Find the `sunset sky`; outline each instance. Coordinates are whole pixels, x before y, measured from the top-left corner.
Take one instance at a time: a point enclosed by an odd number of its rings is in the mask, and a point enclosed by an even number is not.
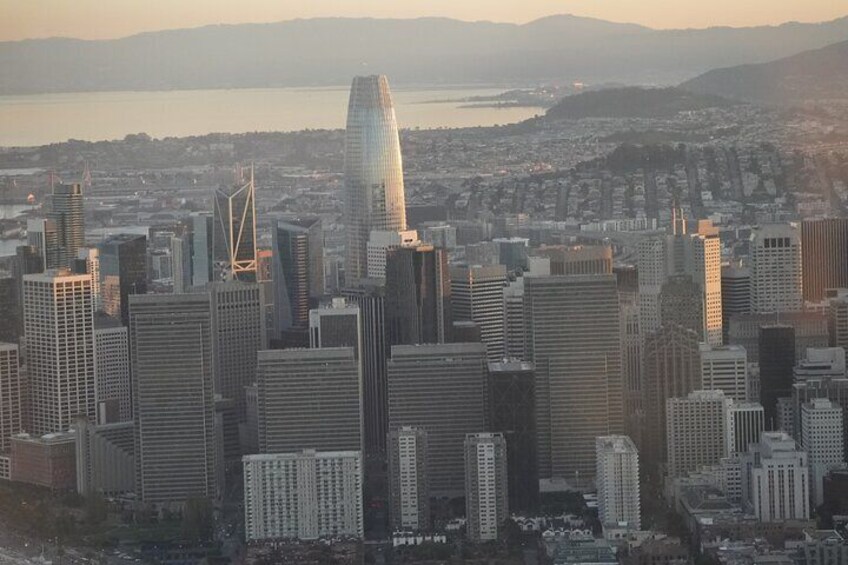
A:
[[[335,16],[407,18],[425,16],[443,16],[467,20],[483,20],[523,23],[546,15],[568,13],[622,22],[633,22],[656,28],[771,25],[793,20],[810,22],[830,20],[848,14],[848,6],[842,0],[511,0],[159,0],[0,0],[0,41],[57,36],[91,39],[121,37],[144,31],[198,26],[222,23],[269,22],[298,18]]]

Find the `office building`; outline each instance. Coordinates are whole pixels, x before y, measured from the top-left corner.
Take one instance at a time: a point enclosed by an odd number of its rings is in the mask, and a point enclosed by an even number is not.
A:
[[[79,494],[86,496],[96,493],[111,496],[132,492],[135,487],[134,422],[122,422],[99,425],[93,424],[82,418],[74,423],[76,458],[76,489]]]
[[[739,402],[734,401],[728,407],[728,421],[730,437],[730,446],[729,451],[731,455],[737,454],[747,451],[750,444],[759,442],[764,428],[764,409],[759,403]]]
[[[356,76],[351,85],[345,137],[344,185],[345,203],[345,222],[347,227],[345,272],[348,284],[356,284],[358,280],[367,277],[367,242],[372,231],[388,231],[399,232],[407,229],[402,161],[397,122],[388,82],[386,76]]]
[[[795,441],[784,432],[764,432],[760,442],[751,445],[748,452],[742,455],[742,502],[761,522],[780,522],[790,520],[808,520],[810,516],[809,508],[808,465],[807,453],[797,448]]]
[[[823,503],[823,479],[829,471],[844,464],[843,408],[824,398],[817,398],[803,404],[801,408],[801,419],[802,423],[801,446],[807,453],[810,476],[809,481],[811,502],[817,507]]]
[[[170,242],[171,272],[173,287],[173,292],[178,294],[186,292],[191,288],[192,284],[191,261],[191,249],[189,237],[175,237],[171,238]]]
[[[504,358],[527,360],[524,334],[525,329],[524,308],[524,276],[519,276],[508,283],[504,289]]]
[[[278,331],[293,328],[305,329],[308,325],[309,309],[316,306],[319,298],[324,294],[323,228],[320,218],[305,218],[286,221],[278,221],[272,233],[273,268],[276,320],[275,324]]]
[[[261,453],[290,453],[307,449],[323,451],[360,451],[362,447],[362,412],[360,371],[354,350],[351,346],[313,349],[267,350],[258,352],[257,383],[259,449]]]
[[[659,302],[660,293],[669,273],[667,243],[667,237],[650,237],[636,243],[638,271],[638,289],[641,331],[646,335],[658,330],[661,326]]]
[[[508,272],[520,272],[526,270],[528,266],[529,241],[527,238],[513,237],[508,238],[496,238],[491,241],[497,245],[498,251],[498,263],[505,266]]]
[[[848,228],[848,218],[817,218],[802,221],[800,226],[803,282],[803,299],[811,303],[817,303],[825,300],[825,290],[848,287]]]
[[[128,296],[134,294],[147,294],[147,240],[144,235],[118,234],[110,237],[99,244],[102,304],[104,312],[113,317],[120,319],[123,325],[128,325]]]
[[[613,272],[612,248],[607,245],[577,246],[555,245],[543,245],[533,251],[534,256],[550,258],[551,275],[576,275],[609,274]]]
[[[620,304],[620,317],[622,360],[622,376],[626,429],[630,430],[630,437],[640,449],[642,445],[642,432],[644,428],[645,414],[643,405],[644,395],[642,348],[643,338],[640,331],[639,308],[638,296],[634,293],[626,292],[619,292]]]
[[[750,314],[751,302],[751,275],[749,269],[737,266],[723,266],[721,272],[722,312],[723,337],[724,343],[728,343],[728,334],[731,316]]]
[[[435,223],[430,222],[421,225],[422,229],[421,239],[425,243],[451,251],[457,247],[457,228],[453,226],[442,223]]]
[[[25,275],[23,281],[24,325],[27,347],[27,361],[33,433],[37,435],[67,431],[77,416],[82,414],[94,420],[95,413],[95,387],[93,305],[91,276],[85,275],[72,275],[67,269],[50,271],[40,274]]]
[[[702,298],[703,310],[702,314],[704,339],[711,345],[716,346],[723,344],[722,332],[723,310],[721,271],[721,244],[718,231],[709,220],[700,220],[694,223],[697,227],[693,233],[687,234],[685,249],[685,272],[691,275],[694,282],[699,287]]]
[[[222,186],[215,190],[214,197],[212,243],[214,265],[213,276],[215,280],[237,280],[245,282],[256,282],[257,272],[256,243],[255,189],[252,165],[248,177],[244,177],[246,172],[237,166],[235,182],[228,186]]]
[[[829,298],[826,313],[828,326],[829,346],[836,347],[848,348],[848,289],[835,289]]]
[[[42,261],[41,269],[37,272],[63,267],[62,258],[63,251],[60,247],[60,237],[56,223],[53,219],[47,218],[27,219],[27,246],[33,247]]]
[[[403,426],[389,432],[387,443],[388,447],[388,467],[390,494],[389,499],[390,506],[389,517],[393,531],[428,531],[430,527],[430,498],[428,472],[427,434],[423,429],[410,426]]]
[[[454,321],[472,321],[480,327],[481,340],[486,347],[490,362],[495,362],[504,358],[504,288],[506,284],[506,269],[503,265],[485,266],[455,266],[450,270],[451,282],[451,300]]]
[[[0,454],[6,454],[10,448],[10,437],[22,431],[22,389],[23,385],[18,345],[9,343],[0,343]]]
[[[722,458],[728,456],[730,449],[730,425],[728,421],[730,401],[720,390],[708,391],[693,391],[684,398],[669,398],[666,403],[667,409],[667,429],[668,477],[682,477],[705,466],[718,464]]]
[[[596,437],[596,480],[598,499],[598,516],[602,525],[619,525],[625,522],[628,529],[636,531],[641,530],[641,515],[639,469],[639,454],[631,438],[625,435],[613,435]]]
[[[794,347],[796,359],[802,359],[806,354],[806,350],[811,347],[828,347],[829,338],[827,317],[823,312],[811,311],[800,312],[738,315],[731,319],[728,331],[730,344],[743,346],[747,352],[749,361],[754,362],[759,359],[759,343],[761,331],[761,327],[776,324],[794,327],[795,337]]]
[[[463,479],[463,442],[466,434],[482,432],[486,429],[486,389],[487,367],[485,349],[482,344],[432,344],[415,346],[393,346],[388,364],[388,426],[390,430],[406,426],[415,426],[426,431],[428,438],[429,475],[431,496],[462,496],[464,490]]]
[[[36,485],[58,492],[75,490],[76,484],[75,449],[75,437],[73,432],[66,431],[46,434],[39,436],[23,433],[15,434],[10,438],[11,448],[10,458],[11,462],[9,478],[11,481]]]
[[[759,350],[760,392],[760,399],[765,411],[766,425],[767,429],[773,429],[776,422],[776,412],[778,399],[782,397],[788,397],[792,395],[793,373],[795,362],[795,332],[792,326],[773,324],[760,327]]]
[[[623,433],[624,417],[619,307],[615,275],[582,275],[577,276],[530,276],[525,279],[525,319],[529,361],[534,362],[536,373],[536,401],[539,456],[539,473],[541,478],[591,479],[595,472],[595,437]]]
[[[94,307],[96,312],[102,310],[101,282],[99,249],[96,247],[87,247],[79,250],[78,255],[72,263],[71,270],[76,274],[89,274],[92,278],[92,291],[94,302]]]
[[[97,408],[97,415],[93,423],[102,424],[132,420],[131,385],[128,329],[113,319],[100,315],[95,318],[94,335],[95,348],[94,353],[94,364]]]
[[[328,306],[311,310],[309,310],[310,348],[349,347],[354,350],[355,357],[361,365],[363,350],[362,329],[359,306],[347,303],[344,297],[335,297]]]
[[[507,444],[509,507],[514,512],[532,512],[537,510],[539,502],[539,478],[537,464],[537,447],[535,397],[535,372],[532,364],[515,360],[506,360],[502,362],[489,364],[488,381],[488,415],[487,420],[488,430],[502,434]]]
[[[217,493],[215,460],[214,349],[212,334],[212,311],[209,294],[192,294],[132,295],[129,300],[133,414],[135,423],[136,494],[139,500],[152,504],[180,504],[193,497],[214,497]]]
[[[747,353],[741,346],[711,346],[705,343],[699,345],[701,368],[701,388],[705,390],[722,390],[727,398],[731,399],[735,402],[746,402],[748,398],[748,386]]]
[[[326,451],[304,450],[294,453],[248,455],[243,458],[244,476],[245,537],[249,541],[292,539],[306,540],[347,537],[361,538],[363,534],[362,471],[361,454],[357,451]]]
[[[842,378],[846,377],[846,357],[845,350],[840,347],[830,347],[826,348],[808,348],[805,356],[801,361],[797,363],[793,370],[793,379],[795,383],[813,379]]]
[[[369,239],[367,245],[367,278],[380,282],[380,284],[385,284],[386,262],[386,256],[389,249],[395,247],[416,246],[421,243],[418,238],[418,234],[416,230],[406,230],[404,231],[372,231],[369,235]]]
[[[392,345],[407,345],[431,343],[444,343],[450,341],[450,331],[452,324],[452,308],[450,279],[447,264],[447,251],[424,244],[413,247],[397,247],[388,249],[386,260],[386,295],[385,318],[388,343]]]
[[[659,299],[660,326],[676,325],[693,330],[698,334],[700,340],[706,341],[706,336],[704,332],[703,316],[704,308],[703,297],[699,286],[693,281],[691,275],[670,275],[660,289]]]
[[[753,229],[749,243],[751,266],[751,309],[752,313],[793,312],[803,310],[802,250],[801,239],[797,229],[791,224],[773,224]]]
[[[4,320],[0,327],[0,342],[14,343],[18,343],[22,332],[21,319],[21,309],[19,287],[18,281],[13,277],[0,272],[0,319]]]
[[[485,433],[467,434],[464,443],[465,465],[465,488],[467,537],[474,542],[480,542],[497,540],[504,521],[509,517],[507,463],[507,447],[506,442],[500,433]]]
[[[213,267],[214,263],[212,243],[213,237],[213,215],[206,213],[196,213],[191,216],[192,227],[191,236],[191,258],[192,286],[202,287],[213,280]]]
[[[58,236],[59,260],[58,267],[69,267],[72,260],[76,258],[80,249],[85,248],[85,229],[82,184],[58,184],[53,186],[51,201],[51,208],[49,216],[55,223]]]

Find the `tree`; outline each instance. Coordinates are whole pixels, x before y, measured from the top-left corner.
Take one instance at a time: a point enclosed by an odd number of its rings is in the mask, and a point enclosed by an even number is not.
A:
[[[85,519],[88,524],[93,525],[97,525],[105,521],[108,515],[108,509],[106,501],[100,493],[94,493],[86,498],[85,503]]]
[[[192,498],[187,501],[183,511],[182,528],[182,534],[185,539],[189,541],[207,541],[211,540],[214,529],[214,519],[212,503],[209,499],[203,498]]]

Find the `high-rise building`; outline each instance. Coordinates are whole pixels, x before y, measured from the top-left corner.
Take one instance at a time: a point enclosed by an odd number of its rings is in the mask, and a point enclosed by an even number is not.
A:
[[[802,405],[801,410],[802,431],[801,438],[801,447],[807,452],[810,475],[809,481],[811,502],[817,507],[823,503],[822,481],[824,477],[830,470],[843,464],[844,460],[843,408],[824,398],[816,398]]]
[[[132,421],[98,425],[89,422],[84,418],[79,418],[74,425],[76,456],[76,482],[77,492],[82,495],[97,493],[109,496],[131,492],[135,489],[134,426]]]
[[[415,426],[425,430],[428,437],[429,476],[431,496],[462,496],[463,458],[462,443],[466,434],[481,432],[486,429],[485,417],[487,364],[484,345],[478,343],[470,344],[447,344],[392,347],[388,368],[388,425],[390,430],[405,426]]]
[[[22,432],[22,378],[18,345],[9,343],[0,343],[0,454],[6,454],[11,447],[10,436]]]
[[[703,297],[699,286],[693,281],[691,275],[671,275],[662,286],[659,296],[660,326],[678,325],[697,332],[700,340],[706,340],[702,321],[704,308]]]
[[[60,238],[57,225],[53,219],[47,218],[27,219],[27,245],[35,248],[42,261],[42,265],[39,272],[46,270],[59,268],[63,266],[68,266],[62,264],[62,251],[60,247]]]
[[[245,282],[256,282],[257,270],[256,243],[255,189],[252,166],[249,173],[249,178],[245,178],[244,171],[239,167],[236,172],[236,179],[233,184],[216,189],[214,197],[212,245],[214,262],[213,275],[217,280],[239,280]]]
[[[349,285],[367,276],[367,242],[372,231],[403,231],[407,229],[402,159],[396,117],[388,82],[384,75],[356,76],[351,85],[346,128],[344,173],[345,209],[345,220],[347,227],[346,256],[346,277]]]
[[[359,307],[352,304],[348,305],[343,297],[332,298],[331,304],[326,307],[314,309],[309,312],[310,348],[343,347],[352,347],[356,358],[360,365],[363,353],[362,327]]]
[[[113,319],[101,315],[95,318],[94,340],[95,344],[94,364],[96,389],[97,417],[91,423],[102,424],[132,420],[131,385],[128,328],[121,325]]]
[[[175,237],[170,238],[170,253],[172,265],[171,269],[173,285],[173,292],[178,294],[183,293],[189,290],[192,284],[191,261],[191,254],[190,241],[188,237]]]
[[[386,259],[388,249],[395,247],[412,246],[416,246],[421,243],[418,238],[418,234],[416,230],[408,230],[404,231],[372,231],[369,236],[367,247],[367,277],[385,285]]]
[[[749,383],[748,384],[747,354],[744,348],[735,345],[723,346],[711,346],[705,343],[699,345],[701,368],[701,388],[705,390],[722,390],[727,398],[731,399],[735,402],[747,402]]]
[[[529,240],[527,238],[513,237],[508,238],[496,238],[492,241],[497,245],[498,251],[498,263],[504,265],[509,272],[522,271],[526,269],[528,265]]]
[[[793,370],[793,378],[794,382],[801,382],[812,379],[843,378],[846,376],[846,357],[845,350],[840,347],[828,347],[826,348],[808,348],[805,356],[801,361],[797,363]]]
[[[95,311],[102,311],[102,303],[100,263],[99,249],[96,247],[89,247],[80,249],[72,270],[77,274],[89,274],[92,278],[92,289]]]
[[[430,497],[427,465],[428,461],[427,442],[427,434],[423,429],[410,426],[403,426],[389,432],[387,443],[390,496],[390,520],[393,530],[416,531],[426,531],[430,529]]]
[[[66,269],[23,276],[24,323],[33,433],[37,435],[67,431],[76,417],[82,414],[93,420],[95,415],[94,319],[91,276],[85,275],[73,275]]]
[[[467,434],[464,443],[465,465],[465,488],[467,531],[468,538],[475,542],[479,542],[497,540],[503,523],[509,515],[508,494],[507,445],[501,433],[485,433]]]
[[[572,275],[609,274],[613,272],[612,248],[608,245],[578,246],[554,245],[543,245],[532,252],[536,256],[550,258],[551,275]]]
[[[736,315],[731,319],[729,327],[729,344],[744,346],[748,355],[748,359],[753,362],[759,359],[759,342],[761,335],[761,327],[777,324],[794,327],[795,337],[794,347],[796,359],[802,359],[809,347],[828,347],[829,338],[827,317],[823,311],[807,311],[800,312]]]
[[[273,276],[275,295],[276,324],[278,331],[293,328],[304,328],[308,326],[309,309],[316,306],[318,300],[324,293],[323,227],[320,218],[306,218],[284,222],[279,220],[272,232],[273,240]]]
[[[123,325],[128,325],[128,295],[147,293],[147,240],[144,235],[116,234],[99,244],[101,291],[103,310],[109,315],[120,319]]]
[[[751,310],[751,274],[749,269],[735,266],[723,266],[721,272],[723,336],[724,343],[728,343],[729,322],[732,316],[743,314],[749,314]]]
[[[488,415],[487,422],[489,431],[501,433],[507,442],[509,505],[513,512],[523,511],[532,512],[538,508],[539,498],[535,398],[535,376],[532,364],[515,360],[506,360],[502,362],[489,364],[488,385]]]
[[[740,402],[733,402],[728,409],[728,422],[730,433],[730,455],[737,454],[748,451],[749,444],[759,442],[764,429],[764,411],[762,405],[758,403]]]
[[[646,416],[646,437],[643,443],[643,453],[646,466],[654,466],[667,461],[667,443],[666,404],[668,399],[687,396],[690,392],[701,389],[701,371],[698,334],[692,330],[678,326],[667,326],[647,336],[643,349],[644,362],[643,385],[644,394],[643,405]]]
[[[619,305],[615,275],[581,275],[577,276],[530,276],[525,279],[525,319],[529,361],[534,362],[536,371],[537,429],[539,452],[539,472],[541,478],[591,479],[595,472],[595,437],[622,433],[624,428]]]
[[[639,454],[632,440],[626,434],[596,437],[596,479],[598,498],[598,516],[602,525],[618,525],[625,521],[629,529],[641,530],[641,516],[639,466]]]
[[[803,310],[802,248],[800,235],[795,227],[789,224],[774,224],[762,226],[753,230],[750,238],[751,282],[751,309],[753,313],[792,312]]]
[[[643,339],[640,330],[639,303],[637,294],[630,292],[620,292],[620,324],[621,332],[623,396],[625,409],[626,427],[629,431],[631,439],[638,447],[642,448],[642,432],[644,428],[645,414],[643,405],[644,393],[642,349]]]
[[[759,350],[760,392],[760,401],[765,409],[766,429],[775,429],[777,404],[779,398],[792,396],[793,372],[795,361],[795,332],[793,327],[787,325],[773,324],[760,327]]]
[[[819,218],[801,221],[801,242],[803,281],[803,296],[805,301],[815,303],[824,300],[826,289],[843,288],[848,287],[848,229],[848,218]]]
[[[135,424],[136,495],[142,502],[156,504],[180,504],[193,497],[213,497],[217,494],[214,386],[214,348],[212,336],[212,314],[209,294],[204,293],[187,294],[133,295],[129,299],[133,415]]]
[[[318,538],[363,537],[362,474],[361,454],[357,451],[326,451],[304,450],[291,453],[251,455],[243,457],[244,476],[245,535],[248,541],[283,539],[313,540]]]
[[[694,391],[684,398],[668,398],[667,403],[667,428],[668,476],[675,478],[684,476],[705,466],[718,464],[722,458],[729,455],[731,438],[728,418],[731,401],[725,397],[721,390],[712,391]]]
[[[479,326],[482,341],[486,347],[490,362],[496,362],[504,358],[504,288],[506,284],[506,269],[503,265],[485,266],[455,266],[450,270],[451,282],[451,300],[454,321],[473,321]]]
[[[448,271],[446,250],[426,245],[390,248],[387,252],[386,271],[386,328],[389,345],[405,345],[449,342],[452,323],[452,308],[450,279]]]
[[[810,518],[808,476],[809,469],[807,453],[797,448],[795,441],[784,432],[764,432],[760,442],[751,445],[749,451],[741,456],[742,482],[742,501],[761,522],[778,522],[790,520],[806,520]]]
[[[700,288],[703,307],[703,331],[705,340],[710,344],[716,346],[722,344],[722,329],[723,311],[721,269],[721,244],[718,231],[709,220],[700,220],[694,233],[688,234],[686,241],[686,251],[685,272],[691,275],[694,281]]]
[[[59,267],[69,267],[72,260],[76,258],[79,250],[85,247],[85,229],[82,184],[76,183],[74,184],[58,184],[54,186],[52,191],[50,217],[55,223],[57,229],[59,254]]]
[[[191,241],[192,281],[192,286],[201,287],[213,280],[213,268],[214,262],[212,250],[213,230],[214,224],[212,215],[207,213],[200,213],[191,215],[192,225]]]
[[[7,343],[18,343],[22,332],[21,321],[20,297],[18,281],[13,276],[0,272],[0,318],[3,322],[0,326],[0,342]]]
[[[524,311],[524,275],[508,283],[504,290],[504,357],[523,360],[527,358],[524,335],[525,328]]]
[[[833,292],[833,296],[828,301],[827,312],[829,342],[830,347],[841,347],[844,349],[848,348],[848,289],[838,289]]]
[[[669,273],[667,243],[667,237],[651,237],[638,242],[637,246],[638,268],[638,289],[640,316],[640,324],[642,332],[647,335],[658,330],[661,326],[659,301],[660,293]]]
[[[328,451],[362,451],[362,413],[360,372],[353,347],[334,347],[316,349],[267,350],[258,352],[257,377],[259,451],[263,453],[287,453],[308,449]]]
[[[212,334],[214,354],[214,387],[215,393],[233,401],[238,422],[244,421],[245,405],[245,387],[254,382],[256,377],[257,352],[262,348],[262,326],[259,284],[235,280],[228,282],[213,282],[207,287],[211,297],[212,319]]]

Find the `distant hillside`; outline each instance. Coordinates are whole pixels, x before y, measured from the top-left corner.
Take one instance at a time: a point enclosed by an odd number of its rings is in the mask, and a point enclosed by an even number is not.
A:
[[[114,40],[90,41],[61,38],[0,43],[0,94],[110,90],[145,90],[336,85],[347,85],[354,74],[387,73],[395,85],[497,84],[501,85],[581,81],[592,84],[614,81],[630,84],[673,84],[714,68],[763,62],[848,39],[848,17],[817,24],[788,23],[778,26],[673,30],[654,30],[641,26],[559,14],[521,25],[480,21],[471,22],[440,18],[398,19],[345,18],[302,19],[266,24],[223,25],[145,33]]]
[[[848,40],[822,48],[804,52],[793,56],[762,64],[746,65],[712,70],[684,83],[679,86],[691,92],[723,96],[734,99],[781,105],[797,103],[806,100],[848,98]]]
[[[651,118],[672,116],[681,111],[691,111],[714,107],[726,107],[736,103],[717,96],[695,94],[678,88],[651,88],[626,87],[593,91],[565,97],[547,111],[546,118],[553,119],[577,119],[594,117],[603,118]]]

